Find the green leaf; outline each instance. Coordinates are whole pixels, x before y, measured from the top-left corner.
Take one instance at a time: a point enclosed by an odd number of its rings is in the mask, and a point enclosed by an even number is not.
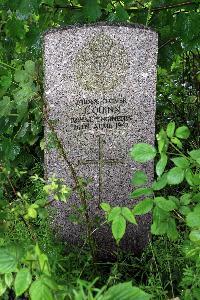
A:
[[[171,141],[172,143],[178,146],[178,148],[182,149],[182,144],[180,140],[178,138],[174,137],[171,139]]]
[[[192,158],[193,159],[199,163],[200,165],[200,149],[196,150],[193,150],[189,152],[189,154]]]
[[[101,9],[99,5],[97,0],[86,0],[84,1],[83,12],[87,20],[93,22],[97,20],[99,17],[100,19],[101,13]]]
[[[188,168],[190,164],[189,160],[183,157],[177,157],[172,159],[171,159],[177,167],[184,168],[182,169]]]
[[[7,288],[6,283],[2,280],[0,278],[0,297],[4,294]],[[4,297],[3,299],[5,299]]]
[[[131,198],[135,198],[145,195],[149,195],[153,194],[153,190],[150,188],[139,188],[135,190],[131,193]]]
[[[11,288],[11,286],[13,282],[13,277],[12,273],[6,273],[5,276],[5,282],[8,287]]]
[[[177,128],[175,132],[175,134],[177,138],[186,139],[189,137],[190,133],[189,128],[186,126],[182,126],[178,128]]]
[[[166,133],[162,128],[159,133],[159,134],[156,135],[157,140],[158,144],[158,150],[160,154],[162,153],[166,153],[166,152],[168,148],[169,143]]]
[[[200,242],[200,230],[192,230],[190,234],[189,235],[190,240],[194,242]]]
[[[173,210],[177,208],[176,204],[171,200],[168,200],[163,197],[156,197],[154,200],[155,204],[160,208],[163,209],[163,210],[168,212]]]
[[[180,201],[181,205],[188,205],[191,201],[192,194],[190,193],[186,193],[181,196]]]
[[[108,221],[110,221],[114,220],[117,216],[121,214],[121,207],[113,207],[108,216]]]
[[[129,15],[122,5],[120,3],[118,6],[117,4],[116,11],[116,12],[113,17],[112,20],[118,22],[125,22],[129,19]]]
[[[163,173],[167,164],[167,159],[168,161],[167,155],[163,153],[161,153],[161,157],[157,164],[156,165],[156,174],[160,177]]]
[[[120,283],[111,287],[107,290],[103,296],[102,300],[148,300],[152,298],[151,296],[140,289],[136,287],[133,287],[131,282],[127,282],[125,283]]]
[[[114,219],[112,223],[112,233],[116,241],[119,242],[124,235],[125,234],[126,226],[126,221],[124,217],[120,215],[117,215]]]
[[[27,71],[17,69],[15,72],[14,77],[14,78],[16,82],[20,82],[24,83],[22,82],[27,82],[28,78],[28,76],[26,72]]]
[[[153,200],[151,199],[146,199],[142,201],[135,205],[135,207],[133,209],[133,214],[136,215],[142,215],[148,213],[153,207]]]
[[[111,208],[110,204],[106,203],[101,203],[100,205],[102,209],[106,212],[108,212],[112,209]]]
[[[193,211],[194,212],[191,212],[187,215],[186,220],[187,225],[190,227],[200,228],[200,210],[198,206],[197,208],[195,207]]]
[[[36,218],[37,216],[37,212],[31,205],[28,209],[28,217],[32,218]]]
[[[191,169],[187,169],[185,172],[185,178],[187,182],[190,186],[193,186],[194,184],[194,174],[193,174]]]
[[[29,269],[25,268],[21,269],[20,269],[16,276],[15,280],[14,285],[16,296],[19,296],[23,294],[29,287],[31,283],[32,279],[31,273],[30,273]]]
[[[2,100],[0,102],[0,117],[4,117],[3,116],[5,117],[10,114],[12,106],[12,102],[10,101],[10,97],[6,96],[4,96]]]
[[[130,153],[131,156],[133,160],[138,161],[136,162],[144,163],[148,161],[153,159],[156,155],[156,150],[152,145],[144,143],[138,143],[131,148]]]
[[[31,300],[54,300],[54,298],[51,291],[47,285],[40,279],[34,281],[31,286],[29,290]]]
[[[183,169],[179,167],[175,167],[173,168],[168,172],[167,177],[168,184],[174,185],[179,184],[184,180],[184,174],[185,174]]]
[[[167,126],[167,131],[166,129],[167,135],[170,139],[171,138],[173,137],[175,129],[175,122],[170,122]]]
[[[158,179],[158,180],[153,182],[152,186],[153,190],[157,191],[163,189],[167,184],[167,175],[166,173],[164,174],[159,178]]]
[[[136,220],[133,214],[130,209],[126,207],[122,207],[122,214],[126,220],[133,224],[137,224]]]
[[[34,75],[35,71],[35,63],[33,61],[29,60],[28,59],[25,63],[25,66],[24,67],[26,72],[30,75]]]
[[[6,273],[10,273],[16,271],[17,266],[19,257],[18,258],[18,253],[17,249],[13,248],[0,248],[0,273],[2,274]]]
[[[133,185],[138,186],[140,186],[146,184],[148,179],[147,176],[144,171],[139,170],[135,172],[133,176],[132,181],[131,181]]]

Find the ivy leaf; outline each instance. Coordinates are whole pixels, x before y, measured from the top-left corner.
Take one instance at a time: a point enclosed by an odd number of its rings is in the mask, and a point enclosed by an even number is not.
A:
[[[170,139],[171,138],[173,137],[175,129],[175,122],[170,122],[167,126],[167,131],[166,129],[167,135]]]
[[[29,269],[25,268],[20,270],[19,271],[16,276],[15,280],[14,285],[16,296],[20,296],[21,295],[27,290],[31,283],[32,279],[31,273],[30,273]]]
[[[124,217],[120,215],[117,215],[114,219],[112,223],[112,233],[116,241],[119,242],[124,235],[125,234],[126,226],[126,221]]]
[[[179,167],[175,167],[173,168],[168,172],[167,177],[168,184],[174,185],[179,184],[184,180],[184,176],[185,174],[183,169]]]
[[[133,185],[138,186],[140,186],[146,184],[148,179],[147,176],[144,171],[139,170],[135,172],[133,176],[132,181],[131,181]]]
[[[133,214],[136,215],[142,215],[148,213],[153,207],[153,200],[151,199],[146,199],[140,202],[136,205],[135,206],[133,209]]]
[[[188,159],[187,159],[183,157],[178,157],[171,159],[177,167],[183,168],[184,169],[188,168],[190,164]]]
[[[163,173],[167,164],[167,162],[168,158],[166,154],[162,153],[161,152],[161,157],[157,164],[156,165],[156,174],[160,177]]]
[[[189,137],[190,133],[189,128],[186,126],[182,126],[178,128],[177,128],[175,132],[175,134],[177,138],[186,139]]]
[[[99,17],[100,19],[101,13],[101,9],[99,5],[97,0],[86,0],[84,1],[83,12],[86,18],[90,23],[90,21],[92,22],[96,21]]]
[[[138,161],[136,162],[144,163],[148,161],[153,159],[156,155],[156,150],[152,145],[144,143],[138,143],[131,148],[130,153],[131,156],[133,160]]]
[[[136,220],[133,214],[130,209],[126,207],[122,207],[122,214],[126,220],[133,224],[137,224]]]

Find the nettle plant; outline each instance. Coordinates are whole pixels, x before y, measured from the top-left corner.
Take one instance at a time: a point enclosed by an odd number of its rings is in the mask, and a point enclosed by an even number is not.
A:
[[[200,149],[184,152],[182,142],[189,138],[190,132],[187,126],[182,126],[175,129],[175,122],[170,122],[165,130],[163,129],[156,135],[158,147],[157,149],[151,145],[144,143],[138,143],[131,148],[130,153],[133,160],[140,163],[144,163],[158,156],[158,160],[155,167],[157,177],[150,187],[146,186],[148,178],[144,171],[140,170],[135,172],[132,179],[132,183],[135,188],[130,197],[134,199],[143,197],[143,200],[132,208],[122,207],[112,207],[107,203],[102,203],[101,207],[105,212],[106,219],[111,225],[113,235],[118,245],[124,235],[126,230],[126,223],[130,222],[137,225],[136,216],[152,212],[153,218],[153,222],[151,226],[151,233],[157,235],[167,235],[168,239],[176,240],[179,235],[179,225],[183,225],[188,234],[187,236],[192,246],[187,253],[188,256],[193,256],[198,254],[200,259]],[[170,187],[170,191],[171,195],[166,192],[166,187]]]

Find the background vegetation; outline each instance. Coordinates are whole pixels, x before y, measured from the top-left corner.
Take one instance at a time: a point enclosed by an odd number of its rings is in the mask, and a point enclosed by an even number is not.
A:
[[[200,62],[199,57],[200,31],[199,1],[161,0],[116,1],[106,0],[0,0],[0,26],[1,30],[0,43],[0,173],[0,295],[1,299],[14,299],[15,295],[20,299],[28,298],[39,299],[147,299],[163,299],[178,296],[182,299],[200,299],[199,223],[200,215],[198,204],[200,200],[199,187],[199,147],[200,125],[199,118]],[[134,215],[153,209],[154,224],[152,241],[141,257],[125,256],[119,253],[117,263],[94,263],[88,243],[78,254],[79,249],[70,251],[69,246],[56,241],[49,227],[47,196],[49,192],[54,193],[59,201],[65,201],[70,194],[70,189],[64,186],[62,182],[52,181],[48,188],[43,181],[43,98],[42,39],[42,35],[47,29],[71,24],[101,22],[101,21],[145,24],[155,29],[159,34],[158,80],[157,89],[157,116],[156,123],[158,134],[158,150],[146,148],[146,156],[142,160],[153,158],[157,154],[156,183],[152,188],[154,194],[152,203],[138,208]],[[166,221],[170,218],[173,230],[167,235]],[[132,151],[132,159],[138,159],[135,147]],[[166,206],[166,198],[170,204],[164,214],[162,205]],[[161,217],[165,221],[162,229],[161,224],[155,225]],[[119,242],[123,232],[114,235]],[[110,213],[110,208],[104,205],[104,210]],[[174,150],[179,160],[174,161]],[[126,281],[125,286],[115,285]],[[128,293],[124,295],[119,293],[124,290]],[[178,200],[168,198],[175,195]],[[113,222],[112,216],[107,222]],[[144,292],[132,286],[140,287]],[[135,183],[138,189],[137,176]]]

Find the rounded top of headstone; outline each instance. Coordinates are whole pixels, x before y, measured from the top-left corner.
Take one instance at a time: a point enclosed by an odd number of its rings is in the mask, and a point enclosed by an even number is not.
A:
[[[98,22],[96,23],[78,24],[64,26],[62,27],[48,29],[48,30],[44,32],[44,36],[48,34],[60,31],[63,31],[78,28],[96,27],[106,26],[109,27],[125,27],[141,29],[151,31],[157,34],[157,32],[153,29],[142,24],[132,23],[112,23],[102,22]]]

